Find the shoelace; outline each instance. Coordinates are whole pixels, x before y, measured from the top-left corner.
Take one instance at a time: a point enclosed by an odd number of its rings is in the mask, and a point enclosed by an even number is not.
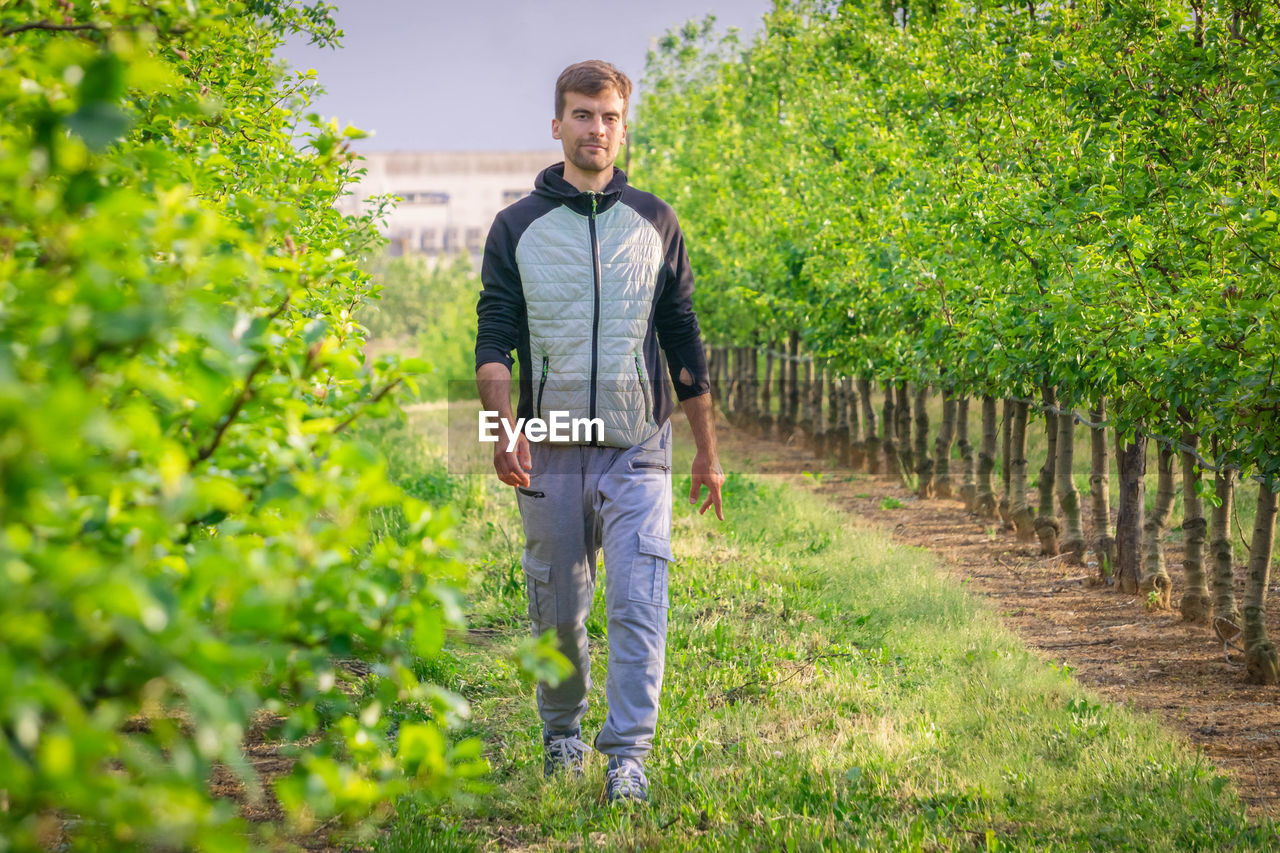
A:
[[[647,780],[642,770],[628,764],[623,764],[617,767],[606,771],[606,784],[616,797],[624,797],[641,796],[645,794],[647,786]]]
[[[552,759],[563,766],[580,766],[590,748],[579,738],[571,735],[561,738],[553,738],[547,745],[547,749]]]

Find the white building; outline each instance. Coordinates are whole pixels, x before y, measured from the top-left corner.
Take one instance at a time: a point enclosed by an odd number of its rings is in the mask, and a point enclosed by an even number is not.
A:
[[[390,254],[456,254],[465,250],[477,256],[482,252],[490,224],[501,209],[531,192],[536,174],[547,166],[563,159],[563,152],[555,148],[544,151],[488,152],[379,152],[364,154],[366,174],[338,206],[347,213],[358,212],[364,199],[374,195],[395,195],[401,198],[385,222]]]

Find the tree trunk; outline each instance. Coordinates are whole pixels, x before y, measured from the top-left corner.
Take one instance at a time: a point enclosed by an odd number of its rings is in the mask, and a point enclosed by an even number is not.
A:
[[[739,388],[736,372],[737,368],[736,348],[728,346],[723,348],[721,364],[723,372],[722,407],[727,419],[732,423],[736,419]]]
[[[747,392],[748,368],[746,353],[748,348],[741,346],[733,347],[734,384],[735,388],[734,397],[734,408],[739,422],[745,422],[747,414],[747,404],[748,396]]]
[[[719,367],[722,409],[729,411],[732,405],[732,381],[730,356],[731,347],[719,347],[719,356],[718,361]]]
[[[834,369],[828,368],[826,375],[827,401],[826,416],[827,432],[830,434],[836,432],[842,424],[847,426],[847,413],[843,409],[844,395],[843,379],[836,376]]]
[[[997,515],[998,503],[994,489],[993,476],[996,460],[997,436],[997,402],[992,395],[982,395],[982,434],[977,473],[977,513],[982,520],[994,520]]]
[[[898,383],[895,410],[898,452],[903,471],[902,478],[904,483],[910,485],[912,481],[912,473],[914,469],[914,457],[911,432],[912,419],[910,395],[907,382],[903,381]]]
[[[1174,472],[1175,450],[1163,442],[1159,442],[1157,450],[1158,480],[1156,499],[1151,513],[1147,515],[1143,527],[1144,572],[1139,588],[1139,593],[1145,595],[1155,594],[1154,605],[1160,609],[1168,609],[1171,605],[1172,583],[1165,566],[1162,541],[1168,526],[1173,501],[1176,495]]]
[[[705,347],[708,364],[708,375],[713,405],[718,405],[721,399],[721,390],[719,386],[718,375],[718,348],[714,347]]]
[[[875,475],[879,473],[880,467],[879,438],[877,434],[877,427],[875,411],[871,396],[871,383],[869,379],[859,378],[857,384],[859,401],[862,408],[862,418],[863,452],[866,463],[866,469],[869,474]]]
[[[764,377],[760,387],[760,412],[758,420],[761,434],[769,438],[773,431],[772,396],[773,392],[772,385],[774,374],[774,367],[775,357],[772,342],[765,353]]]
[[[860,418],[860,395],[857,383],[853,376],[845,379],[846,387],[846,404],[848,408],[848,418],[849,440],[851,448],[851,466],[857,469],[863,469],[866,464],[866,446],[857,438],[864,433]]]
[[[815,455],[820,459],[826,454],[826,418],[823,410],[824,396],[824,388],[826,380],[826,368],[824,363],[814,360],[812,367],[812,380],[810,404],[812,424],[811,429],[812,438],[810,444]]]
[[[807,440],[811,426],[810,421],[810,405],[811,371],[812,363],[806,360],[802,360],[797,363],[797,404],[793,420],[796,432],[800,440]]]
[[[1207,622],[1212,613],[1212,600],[1209,594],[1207,579],[1204,569],[1204,549],[1207,531],[1207,521],[1204,516],[1199,493],[1201,475],[1195,453],[1183,450],[1181,456],[1184,512],[1182,526],[1183,534],[1183,571],[1185,588],[1180,603],[1180,611],[1184,621],[1199,623]],[[1182,440],[1185,445],[1192,447],[1196,445],[1198,436],[1188,431],[1184,433]]]
[[[783,438],[783,425],[785,414],[787,395],[787,377],[788,363],[786,355],[786,340],[780,339],[777,341],[774,371],[775,383],[773,393],[775,400],[771,400],[770,414],[771,426],[771,434],[778,439]]]
[[[746,414],[747,387],[748,373],[746,354],[747,348],[739,346],[734,349],[735,396],[734,405],[735,411],[741,420]]]
[[[828,383],[827,428],[829,451],[836,459],[838,464],[847,467],[850,461],[849,426],[847,404],[846,400],[848,392],[845,379],[835,376],[832,370]]]
[[[1073,475],[1075,418],[1070,414],[1062,414],[1058,416],[1057,464],[1055,475],[1055,483],[1065,525],[1065,533],[1059,544],[1060,553],[1071,553],[1073,563],[1082,564],[1085,551],[1085,542],[1082,526],[1079,494],[1076,488]]]
[[[1016,531],[1018,543],[1027,543],[1035,541],[1034,515],[1027,501],[1027,482],[1026,431],[1028,420],[1028,404],[1014,400],[1013,405],[1009,452],[1010,456],[1010,473],[1009,488],[1010,516]]]
[[[820,404],[821,398],[820,394],[815,397],[815,389],[820,388],[822,381],[822,371],[821,364],[815,359],[811,359],[806,365],[806,382],[803,392],[805,396],[804,407],[806,413],[807,431],[807,443],[811,450],[815,448],[816,437],[822,428],[821,408]]]
[[[1002,492],[998,507],[999,515],[1007,528],[1013,526],[1012,513],[1011,483],[1012,469],[1011,454],[1012,450],[1011,435],[1011,426],[1017,404],[1007,398],[1003,405],[1003,418],[1001,426],[1002,453],[1001,458]]]
[[[787,381],[789,366],[789,360],[786,353],[787,345],[785,341],[779,341],[779,353],[777,357],[776,374],[776,411],[771,418],[774,437],[780,440],[785,438],[785,431],[786,409],[788,397],[788,388]]]
[[[726,380],[724,398],[724,409],[727,417],[732,422],[737,414],[738,398],[740,393],[737,372],[740,360],[737,356],[737,347],[725,347]]]
[[[718,360],[719,366],[721,393],[721,406],[726,415],[732,414],[733,398],[733,390],[731,355],[731,347],[726,346],[720,348],[720,355]]]
[[[1100,580],[1106,581],[1116,570],[1116,541],[1110,531],[1109,468],[1109,458],[1106,427],[1091,428],[1091,466],[1090,487],[1092,518],[1094,533],[1092,546],[1098,562]],[[1091,421],[1102,424],[1105,418],[1105,402],[1101,397],[1090,413]]]
[[[844,391],[841,379],[835,376],[834,370],[828,368],[827,383],[826,429],[828,453],[837,457],[840,464],[844,465],[848,462],[847,433],[847,413],[844,408]]]
[[[1141,567],[1141,534],[1144,500],[1147,438],[1139,432],[1117,455],[1119,474],[1119,508],[1116,526],[1116,585],[1120,593],[1137,594]]]
[[[745,348],[744,355],[747,369],[746,374],[747,385],[745,391],[746,396],[744,408],[754,424],[759,421],[759,359],[758,354],[759,348],[758,341],[755,345]]]
[[[944,389],[942,418],[934,446],[934,491],[937,498],[950,499],[953,495],[950,468],[950,460],[956,424],[958,401],[952,392]]]
[[[925,384],[921,383],[916,386],[914,397],[915,432],[914,437],[917,480],[917,493],[920,498],[925,499],[934,497],[934,463],[929,453],[928,441],[929,419],[927,409],[928,389]]]
[[[854,379],[850,377],[846,377],[841,380],[840,406],[840,427],[844,449],[844,464],[853,469],[861,469],[864,465],[865,450],[858,438],[860,433],[858,399]]]
[[[1217,472],[1215,476],[1215,494],[1217,501],[1211,513],[1210,549],[1213,565],[1214,612],[1216,616],[1230,621],[1238,625],[1240,621],[1240,614],[1235,600],[1233,547],[1230,537],[1230,521],[1235,490],[1234,485],[1234,473],[1229,470]],[[1217,441],[1214,445],[1216,455]]]
[[[1243,638],[1245,651],[1246,681],[1252,684],[1274,685],[1280,681],[1280,666],[1275,645],[1268,639],[1265,622],[1265,602],[1269,581],[1269,572],[1277,508],[1277,494],[1263,483],[1259,488],[1253,534],[1250,545],[1248,569],[1243,607]]]
[[[962,484],[960,490],[960,497],[964,504],[967,512],[974,513],[977,509],[977,491],[975,479],[975,461],[974,449],[969,437],[969,419],[970,397],[958,398],[956,412],[956,442],[962,462]]]
[[[887,474],[899,483],[903,482],[902,470],[895,436],[897,427],[895,397],[895,384],[887,380],[884,384],[884,401],[882,411],[882,428],[883,434],[882,445],[885,455],[887,467]]]
[[[789,336],[789,351],[790,357],[787,362],[787,409],[785,423],[785,437],[789,436],[795,429],[799,411],[800,390],[799,385],[799,331],[790,331]]]
[[[1038,473],[1038,512],[1034,523],[1037,536],[1041,544],[1040,555],[1045,556],[1053,556],[1059,554],[1058,543],[1060,528],[1055,516],[1054,506],[1055,474],[1057,463],[1058,416],[1048,410],[1056,405],[1055,392],[1051,387],[1042,386],[1042,400],[1046,410],[1044,414],[1047,448],[1044,463]]]

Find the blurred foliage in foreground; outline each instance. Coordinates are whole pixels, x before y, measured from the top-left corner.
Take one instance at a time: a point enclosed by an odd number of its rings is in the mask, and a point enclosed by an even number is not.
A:
[[[286,74],[271,52],[290,31],[330,44],[339,36],[327,5],[265,0],[63,2],[27,0],[0,9],[0,627],[0,849],[42,846],[234,849],[263,842],[271,827],[248,828],[234,802],[210,797],[207,781],[217,764],[238,777],[250,802],[264,794],[241,749],[247,732],[295,743],[296,765],[273,789],[295,832],[386,815],[398,795],[438,796],[485,770],[476,740],[450,745],[447,726],[467,713],[464,701],[414,675],[441,649],[447,626],[461,621],[447,511],[408,497],[388,480],[381,455],[346,434],[355,418],[389,412],[411,365],[363,357],[364,330],[352,320],[372,290],[358,263],[379,245],[372,217],[343,217],[332,206],[359,168],[346,140],[361,134],[306,113],[315,73]],[[404,520],[392,528],[368,522],[389,512]]]

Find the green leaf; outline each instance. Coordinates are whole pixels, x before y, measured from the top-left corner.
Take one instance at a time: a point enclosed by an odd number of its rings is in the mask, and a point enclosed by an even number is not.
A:
[[[69,130],[82,138],[90,149],[96,152],[101,152],[122,138],[130,127],[130,118],[118,105],[98,101],[85,104],[63,121]]]
[[[126,67],[120,56],[113,52],[105,52],[98,55],[84,67],[78,91],[80,102],[82,106],[100,102],[115,102],[124,94]]]

